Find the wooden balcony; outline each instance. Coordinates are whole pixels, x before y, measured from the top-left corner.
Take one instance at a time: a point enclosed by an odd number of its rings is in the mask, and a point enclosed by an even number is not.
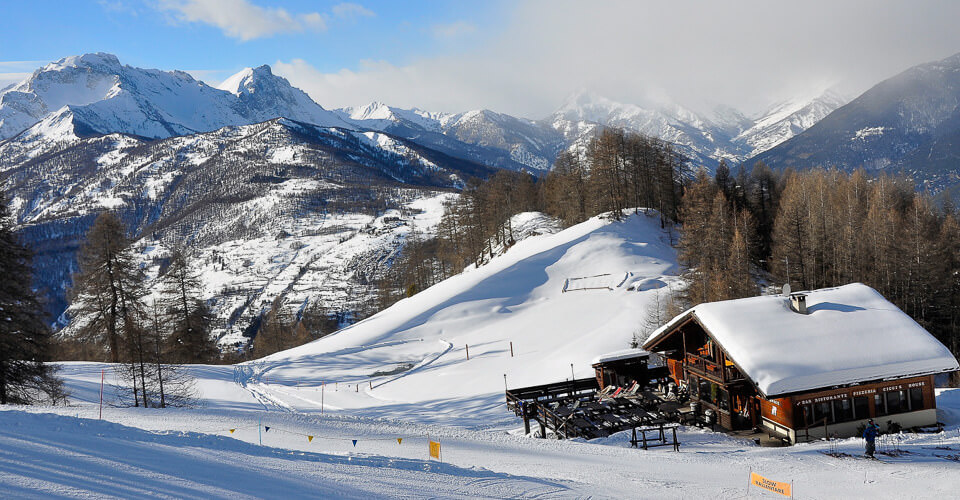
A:
[[[728,361],[725,366],[721,367],[718,363],[704,358],[691,353],[687,353],[684,361],[686,368],[713,380],[727,384],[745,379],[743,375],[733,364]]]
[[[702,375],[719,380],[721,379],[720,370],[720,366],[716,363],[691,353],[687,353],[685,360],[686,368]]]

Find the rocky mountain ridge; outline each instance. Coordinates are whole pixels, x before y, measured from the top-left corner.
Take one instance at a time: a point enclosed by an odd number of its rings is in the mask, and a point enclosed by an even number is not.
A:
[[[960,72],[960,53],[942,60],[918,65],[879,83],[855,99],[789,140],[755,156],[772,166],[782,168],[836,167],[845,170],[864,168],[869,171],[881,171],[907,174],[926,188],[935,191],[955,192],[960,178]]]

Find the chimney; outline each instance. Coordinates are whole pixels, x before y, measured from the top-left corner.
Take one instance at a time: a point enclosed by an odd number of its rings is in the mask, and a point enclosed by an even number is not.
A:
[[[808,314],[806,304],[806,295],[802,293],[790,293],[791,308],[796,312],[800,314]]]

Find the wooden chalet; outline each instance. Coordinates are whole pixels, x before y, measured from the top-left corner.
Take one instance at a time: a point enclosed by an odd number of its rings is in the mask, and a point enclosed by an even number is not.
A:
[[[792,443],[827,436],[853,436],[871,417],[885,430],[936,425],[934,376],[960,369],[949,350],[912,319],[870,287],[858,283],[835,288],[796,293],[789,296],[765,296],[701,304],[684,312],[652,335],[642,348],[662,354],[670,375],[704,411],[713,410],[722,428],[733,430],[759,428]]]

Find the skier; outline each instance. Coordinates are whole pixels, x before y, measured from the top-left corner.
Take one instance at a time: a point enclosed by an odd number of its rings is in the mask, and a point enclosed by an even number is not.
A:
[[[865,455],[871,458],[874,458],[875,446],[875,438],[879,433],[879,429],[872,419],[870,419],[863,433],[863,436],[866,442],[866,446]]]

